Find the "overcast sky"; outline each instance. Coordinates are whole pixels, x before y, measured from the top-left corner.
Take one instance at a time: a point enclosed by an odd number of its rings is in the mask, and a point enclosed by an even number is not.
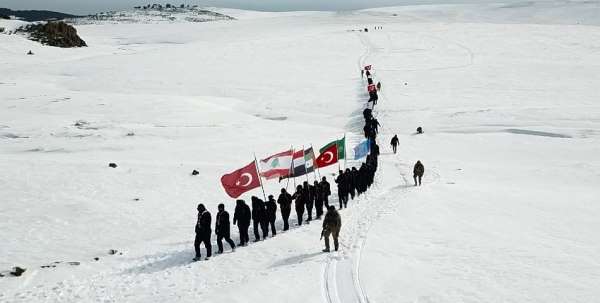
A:
[[[203,6],[212,6],[259,10],[272,11],[307,10],[348,10],[372,7],[411,4],[446,3],[481,2],[492,2],[495,0],[191,0],[187,1],[183,0],[0,0],[0,7],[4,7],[17,10],[29,9],[58,11],[67,13],[82,14],[88,14],[105,11],[125,9],[135,6],[153,3],[190,4],[197,4]]]

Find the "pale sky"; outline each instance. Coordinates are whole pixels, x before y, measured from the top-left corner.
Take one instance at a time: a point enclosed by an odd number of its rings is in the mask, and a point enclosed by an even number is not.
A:
[[[187,0],[189,1],[181,0],[0,0],[0,7],[8,8],[18,10],[32,9],[39,10],[50,10],[68,13],[79,14],[88,14],[112,10],[118,10],[154,3],[159,3],[163,4],[170,3],[174,5],[185,4],[197,4],[203,6],[211,6],[258,10],[271,11],[312,10],[347,10],[396,5],[417,4],[446,3],[466,3],[489,2],[512,2],[515,0],[401,0]]]

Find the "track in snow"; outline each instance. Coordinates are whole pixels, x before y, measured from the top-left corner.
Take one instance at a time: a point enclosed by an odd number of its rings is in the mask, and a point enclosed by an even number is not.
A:
[[[343,228],[340,237],[340,251],[331,254],[327,259],[323,276],[324,296],[327,303],[345,303],[352,302],[365,303],[370,302],[360,280],[360,266],[363,250],[366,244],[369,230],[377,218],[391,209],[395,208],[396,199],[385,199],[386,196],[391,196],[394,192],[406,189],[408,185],[397,160],[393,161],[382,159],[386,156],[380,156],[380,163],[376,179],[369,192],[349,202],[351,207],[344,210],[345,214],[342,224]],[[395,173],[399,173],[404,181],[404,185],[392,187],[382,184],[376,180],[394,180],[394,177],[382,178],[386,171]],[[358,59],[359,68],[365,65],[365,61],[371,53],[373,47],[363,35],[359,34],[360,39],[366,50]],[[361,85],[365,83],[361,80]]]

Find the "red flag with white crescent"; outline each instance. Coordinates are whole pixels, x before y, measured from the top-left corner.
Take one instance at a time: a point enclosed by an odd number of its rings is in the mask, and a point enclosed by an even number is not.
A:
[[[370,84],[370,86],[369,84],[367,88],[369,93],[370,92],[376,91],[376,85],[372,84]]]
[[[316,166],[320,168],[328,166],[334,164],[338,162],[338,151],[337,144],[332,144],[331,146],[324,150],[322,152],[319,156],[315,161]]]
[[[232,198],[238,198],[242,194],[246,192],[255,188],[260,187],[260,182],[255,161],[254,161],[246,166],[231,173],[223,175],[221,178],[221,182],[223,187],[228,195]]]

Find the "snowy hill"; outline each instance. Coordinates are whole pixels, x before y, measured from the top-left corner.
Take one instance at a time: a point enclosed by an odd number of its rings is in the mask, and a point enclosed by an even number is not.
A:
[[[224,9],[215,11],[238,19],[234,22],[186,22],[184,12],[172,23],[168,14],[155,17],[138,11],[76,26],[90,47],[73,49],[48,48],[17,35],[0,35],[0,275],[0,302],[504,302],[595,302],[600,296],[600,244],[597,233],[600,228],[600,105],[600,35],[598,2],[587,1],[544,1],[510,5],[438,5],[395,7],[349,12],[309,12],[265,13]],[[253,161],[293,147],[319,147],[346,134],[348,151],[362,139],[362,112],[367,103],[366,84],[358,69],[372,63],[375,80],[383,83],[375,113],[382,125],[378,138],[382,153],[374,187],[342,211],[341,250],[322,254],[321,220],[281,233],[281,219],[277,236],[216,256],[207,261],[191,263],[198,202],[205,204],[214,217],[219,202],[232,214],[235,202],[223,192],[220,177]],[[276,195],[282,187],[293,188],[294,181],[263,180],[266,194]],[[418,159],[425,164],[424,185],[414,188],[411,168]],[[339,167],[333,166],[318,171],[332,183],[332,204],[337,204],[337,190],[332,180]],[[399,153],[393,154],[388,143],[395,133],[400,139]],[[27,269],[19,278],[8,274],[15,265]],[[19,22],[0,19],[0,27],[14,28]],[[258,188],[240,197],[246,200],[263,194]],[[237,227],[232,226],[233,240],[238,241]],[[361,163],[347,159],[347,168]],[[426,133],[414,134],[419,125]]]
[[[131,10],[106,12],[79,18],[70,19],[69,21],[76,24],[95,24],[118,23],[164,23],[187,22],[205,22],[223,20],[234,20],[234,18],[227,15],[196,7],[174,7],[164,8],[160,7],[140,8],[139,7]]]

